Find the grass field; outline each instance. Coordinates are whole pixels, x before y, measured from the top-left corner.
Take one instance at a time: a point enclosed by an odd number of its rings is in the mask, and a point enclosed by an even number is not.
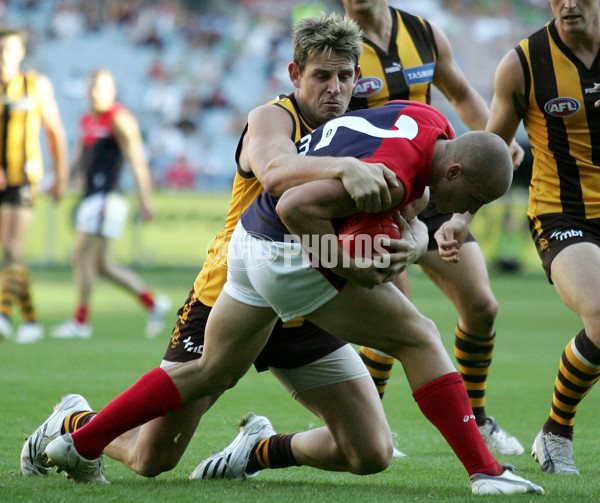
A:
[[[316,502],[461,501],[472,500],[466,473],[436,430],[423,418],[411,397],[401,367],[397,366],[384,402],[391,428],[398,433],[399,447],[410,457],[395,461],[384,473],[363,477],[301,468],[264,472],[251,481],[241,483],[222,481],[190,482],[185,478],[201,458],[226,445],[236,435],[235,422],[249,410],[269,416],[278,431],[287,432],[319,426],[319,421],[290,398],[272,376],[251,371],[236,388],[226,393],[205,418],[178,468],[155,479],[143,479],[111,460],[106,460],[107,477],[113,484],[107,487],[78,486],[59,475],[27,480],[19,475],[18,459],[23,440],[50,414],[53,405],[64,392],[82,393],[97,409],[160,362],[169,335],[151,341],[143,338],[144,315],[134,299],[110,285],[100,284],[93,301],[94,338],[87,340],[63,341],[48,339],[31,346],[20,346],[7,342],[0,345],[1,362],[0,383],[2,410],[0,417],[0,501],[13,502],[130,502],[156,501],[273,502]],[[543,276],[533,276],[492,276],[493,287],[501,305],[494,365],[489,379],[488,410],[506,430],[516,435],[528,449],[524,456],[500,458],[500,462],[516,464],[528,478],[547,488],[546,502],[594,501],[600,492],[597,455],[600,446],[597,424],[600,407],[594,393],[585,400],[578,415],[575,454],[582,476],[569,478],[541,473],[527,451],[546,417],[559,356],[568,339],[580,330],[579,320],[563,306]],[[35,295],[43,322],[48,326],[70,316],[75,296],[67,272],[35,272]],[[450,352],[455,315],[449,302],[416,270],[411,271],[413,298],[422,311],[436,321]],[[168,294],[178,306],[184,300],[196,273],[189,271],[143,272],[153,287]],[[540,497],[525,496],[510,498],[519,501],[537,501]]]

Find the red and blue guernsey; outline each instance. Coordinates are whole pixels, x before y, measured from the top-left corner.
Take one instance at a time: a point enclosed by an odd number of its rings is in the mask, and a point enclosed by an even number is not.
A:
[[[101,192],[106,193],[117,189],[123,165],[123,156],[120,148],[113,133],[113,125],[115,114],[124,108],[116,104],[110,109],[100,113],[88,112],[79,121],[79,131],[82,148],[79,167],[83,174],[85,182],[84,197]]]
[[[440,138],[449,139],[455,138],[453,128],[442,114],[429,105],[410,101],[395,100],[381,107],[351,112],[329,121],[301,139],[297,144],[300,155],[317,156],[354,157],[365,162],[382,163],[395,172],[405,189],[405,199],[401,207],[422,196],[430,173],[435,141]],[[275,210],[278,198],[263,191],[242,215],[241,221],[245,230],[255,236],[282,242],[289,232],[279,218]]]

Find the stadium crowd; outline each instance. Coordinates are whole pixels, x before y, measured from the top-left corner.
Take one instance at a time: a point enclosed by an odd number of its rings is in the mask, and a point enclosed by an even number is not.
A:
[[[113,73],[121,91],[119,98],[139,119],[148,149],[152,173],[157,187],[177,189],[228,190],[233,176],[232,154],[248,110],[290,88],[285,69],[291,58],[290,30],[295,19],[322,11],[343,11],[342,4],[336,0],[323,0],[312,2],[260,0],[233,1],[115,0],[60,0],[49,2],[34,0],[5,0],[0,7],[1,22],[26,29],[29,36],[27,65],[35,68],[49,76],[54,85],[70,145],[75,142],[77,119],[85,109],[85,76],[96,67],[105,67]],[[493,72],[502,55],[534,27],[548,18],[547,1],[395,0],[389,4],[425,16],[448,33],[457,60],[472,84],[486,100],[491,99]],[[441,96],[434,96],[434,104],[450,118],[459,133],[464,129],[451,107]]]

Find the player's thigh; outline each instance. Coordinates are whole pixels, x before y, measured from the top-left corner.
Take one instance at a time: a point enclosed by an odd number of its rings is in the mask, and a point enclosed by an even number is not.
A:
[[[188,364],[167,367],[167,372],[177,387],[183,400],[220,393],[235,385],[253,363],[266,343],[277,320],[276,314],[269,308],[250,306],[234,299],[223,290],[212,309],[207,321],[202,358]]]
[[[597,333],[600,331],[600,305],[597,301],[600,297],[600,247],[592,243],[584,242],[568,246],[555,257],[551,265],[551,274],[554,285],[563,302],[581,317],[586,325],[586,330],[592,330]]]
[[[480,248],[476,242],[467,242],[460,248],[460,261],[456,263],[450,263],[442,260],[437,251],[428,251],[418,263],[425,273],[448,297],[458,308],[462,302],[469,306],[478,301],[490,299],[494,299],[490,284],[486,263]]]
[[[75,259],[81,262],[90,262],[99,263],[105,244],[106,239],[99,235],[80,232],[78,232],[76,236],[76,240],[74,253]]]
[[[388,283],[379,285],[372,289],[366,289],[348,281],[340,293],[323,306],[306,316],[307,319],[328,332],[346,341],[379,349],[399,359],[398,350],[404,347],[434,345],[434,338],[439,342],[439,335],[433,322],[422,315],[410,301],[394,286]]]
[[[336,442],[344,451],[362,451],[374,449],[391,450],[392,446],[391,432],[378,394],[371,377],[369,376],[311,389],[299,394],[297,399],[301,404],[321,418],[330,431]]]
[[[15,255],[13,258],[20,258],[19,254],[22,249],[23,243],[32,223],[33,217],[32,207],[4,204],[0,206],[0,242],[3,249]]]

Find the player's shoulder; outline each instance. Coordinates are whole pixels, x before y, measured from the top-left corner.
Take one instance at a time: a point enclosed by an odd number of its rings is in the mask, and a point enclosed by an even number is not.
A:
[[[445,119],[445,116],[438,110],[432,106],[428,104],[420,102],[407,100],[392,100],[383,106],[390,107],[394,107],[403,112],[413,114],[411,113],[427,116],[433,116]]]
[[[299,111],[294,101],[288,96],[283,95],[251,110],[248,116],[248,124],[263,124],[267,123],[276,124],[282,121],[289,121],[294,122],[294,118],[299,118]]]
[[[397,108],[398,113],[409,116],[416,120],[422,126],[427,125],[435,129],[444,131],[450,138],[454,136],[453,128],[444,114],[431,105],[419,102],[404,100],[394,100],[389,102],[383,107],[393,107]]]

